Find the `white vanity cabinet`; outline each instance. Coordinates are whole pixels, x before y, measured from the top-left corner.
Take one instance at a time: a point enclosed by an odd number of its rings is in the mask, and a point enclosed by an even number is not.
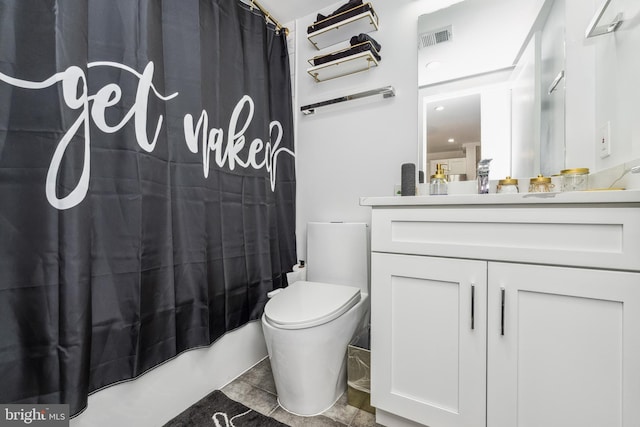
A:
[[[413,420],[435,426],[482,426],[484,422],[486,407],[486,288],[487,262],[381,253],[372,253],[372,359],[372,405]]]
[[[496,427],[529,426],[565,427],[574,426],[640,426],[640,284],[640,273],[489,262],[488,338],[487,425]]]
[[[360,204],[372,206],[372,290],[372,404],[378,408],[378,421],[389,426],[422,424],[430,427],[467,426],[509,427],[640,426],[640,225],[640,193],[616,195],[560,194],[539,199],[524,195],[499,195],[398,198],[363,198]]]

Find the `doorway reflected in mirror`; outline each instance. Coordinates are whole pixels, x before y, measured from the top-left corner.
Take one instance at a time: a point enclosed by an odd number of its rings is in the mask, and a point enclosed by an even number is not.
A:
[[[475,180],[476,164],[480,155],[481,127],[481,111],[480,94],[476,93],[457,97],[433,101],[426,104],[425,113],[426,124],[427,172],[429,176],[433,174],[436,168],[436,164],[441,164],[449,181]]]

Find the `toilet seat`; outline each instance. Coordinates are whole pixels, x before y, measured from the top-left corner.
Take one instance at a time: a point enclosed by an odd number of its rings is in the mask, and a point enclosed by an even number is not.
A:
[[[266,318],[273,326],[283,329],[302,329],[324,324],[338,317],[346,312],[360,301],[360,288],[349,286],[315,282],[298,281],[278,293],[266,304],[264,313]]]

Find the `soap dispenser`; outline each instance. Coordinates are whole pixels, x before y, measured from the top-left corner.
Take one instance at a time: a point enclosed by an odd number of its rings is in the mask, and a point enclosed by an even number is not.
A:
[[[431,176],[430,187],[430,195],[447,195],[447,184],[446,177],[442,168],[442,164],[436,164],[436,173]]]

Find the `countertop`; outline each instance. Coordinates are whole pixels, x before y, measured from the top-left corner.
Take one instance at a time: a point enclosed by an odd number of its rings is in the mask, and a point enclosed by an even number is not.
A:
[[[537,205],[558,204],[603,204],[620,203],[633,204],[640,203],[640,190],[596,190],[569,192],[541,193],[497,194],[465,194],[430,196],[400,196],[378,197],[360,197],[360,205],[376,207],[427,206],[476,205],[526,205],[533,204]]]

